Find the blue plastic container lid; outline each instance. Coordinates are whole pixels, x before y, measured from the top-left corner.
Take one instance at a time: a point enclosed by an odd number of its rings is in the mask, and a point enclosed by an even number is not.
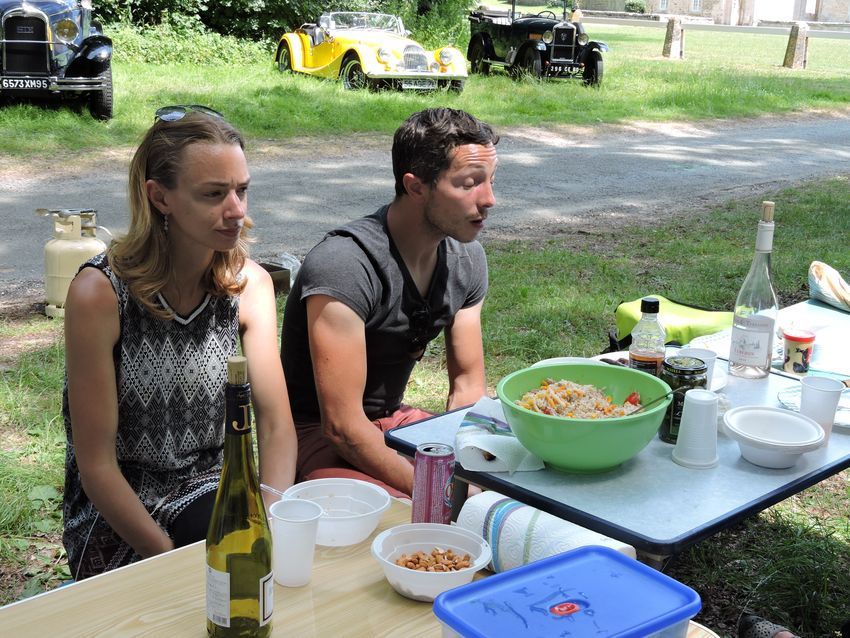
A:
[[[433,611],[440,620],[465,638],[576,636],[642,638],[692,618],[701,608],[700,596],[689,587],[611,548],[600,546],[584,546],[470,583],[442,593],[434,600]]]

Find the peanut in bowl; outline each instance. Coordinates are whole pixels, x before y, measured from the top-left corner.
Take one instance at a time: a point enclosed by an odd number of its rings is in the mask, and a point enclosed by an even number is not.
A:
[[[375,538],[371,548],[373,556],[381,566],[390,585],[400,594],[411,599],[431,602],[440,593],[472,581],[476,572],[486,566],[491,561],[491,551],[489,545],[481,536],[457,526],[434,523],[411,523],[397,526],[384,531]],[[401,564],[397,563],[403,556],[407,559]]]

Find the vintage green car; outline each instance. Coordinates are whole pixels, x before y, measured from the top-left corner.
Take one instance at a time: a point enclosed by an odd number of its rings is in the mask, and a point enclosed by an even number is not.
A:
[[[462,92],[467,75],[465,59],[461,51],[450,45],[429,51],[411,39],[400,18],[389,14],[362,12],[330,12],[322,14],[316,22],[304,24],[293,32],[284,34],[280,39],[274,61],[281,72],[293,71],[331,79],[340,78],[347,89],[375,88],[397,88],[407,90],[434,90],[442,87]]]

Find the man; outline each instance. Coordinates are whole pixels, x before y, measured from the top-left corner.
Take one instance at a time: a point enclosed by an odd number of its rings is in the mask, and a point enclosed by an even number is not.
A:
[[[422,356],[428,343],[444,331],[449,388],[447,410],[473,403],[486,393],[480,314],[487,287],[487,265],[482,246],[475,240],[495,202],[492,186],[497,163],[495,146],[499,139],[490,127],[463,111],[437,107],[412,114],[395,133],[392,151],[396,196],[391,204],[328,234],[306,257],[286,304],[281,353],[299,441],[297,480],[345,476],[378,482],[395,495],[412,495],[413,465],[384,445],[383,431],[430,415],[402,404],[403,394],[414,365]]]

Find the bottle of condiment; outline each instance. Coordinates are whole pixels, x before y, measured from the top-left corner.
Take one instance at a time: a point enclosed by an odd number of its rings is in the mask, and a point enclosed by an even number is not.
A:
[[[666,413],[659,430],[659,438],[663,441],[670,443],[676,443],[684,404],[685,393],[690,389],[698,388],[707,389],[707,367],[705,362],[700,358],[685,356],[672,356],[664,360],[660,377],[664,381],[670,386],[673,391],[672,401],[668,406]]]
[[[735,304],[729,358],[729,373],[735,376],[749,378],[763,378],[770,372],[778,308],[777,298],[772,284],[771,261],[772,242],[774,229],[774,202],[763,201],[762,217],[758,224],[755,254],[751,266],[738,294]]]
[[[255,469],[252,443],[250,406],[251,390],[247,378],[247,360],[243,357],[230,357],[227,363],[227,383],[225,387],[225,436],[223,465],[206,541],[207,581],[207,631],[209,636],[219,638],[247,635],[265,637],[270,634],[273,603],[272,539]]]
[[[631,334],[632,340],[629,350],[629,366],[635,369],[642,370],[655,376],[659,375],[665,355],[666,332],[659,319],[659,299],[652,297],[646,297],[641,300],[641,318],[634,327]]]

